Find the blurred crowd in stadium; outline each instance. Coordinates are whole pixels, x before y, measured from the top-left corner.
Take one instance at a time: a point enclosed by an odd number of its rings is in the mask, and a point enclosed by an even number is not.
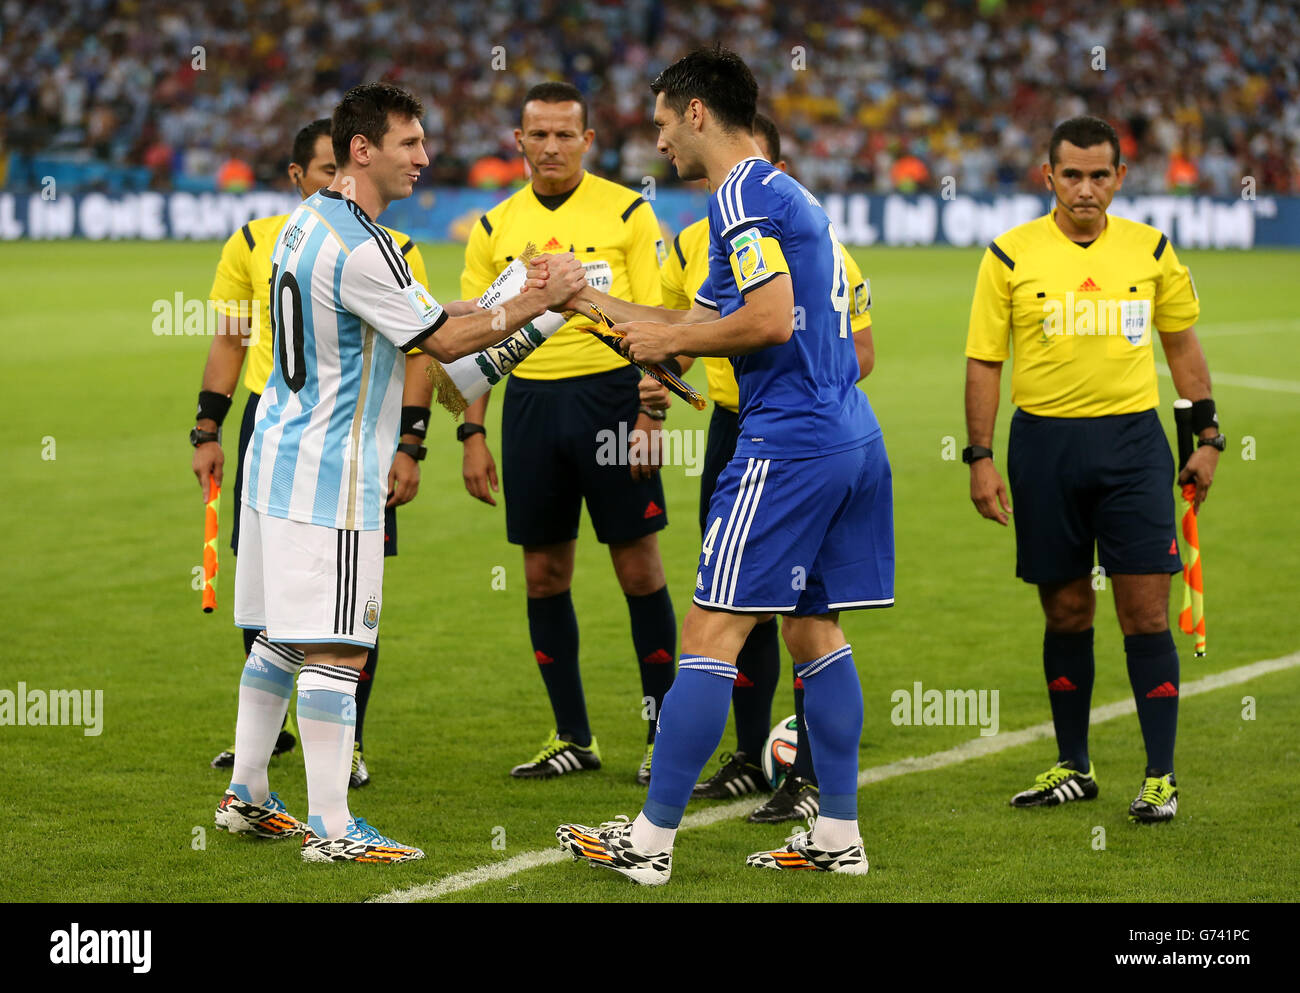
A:
[[[348,86],[383,77],[403,84],[427,102],[431,160],[422,184],[493,186],[523,176],[512,135],[524,91],[543,78],[569,79],[589,95],[597,138],[589,163],[594,172],[638,186],[646,176],[675,181],[656,149],[648,82],[659,69],[698,44],[720,41],[746,58],[761,83],[760,105],[779,122],[795,171],[814,190],[937,191],[950,175],[961,193],[1041,190],[1036,170],[1053,123],[1076,114],[1098,113],[1118,126],[1132,171],[1125,192],[1199,192],[1237,196],[1247,175],[1260,193],[1300,193],[1300,18],[1289,0],[1168,0],[1150,4],[997,0],[825,4],[726,0],[452,0],[431,5],[403,0],[41,0],[0,0],[0,151],[29,162],[33,155],[66,155],[131,167],[151,189],[170,189],[179,179],[211,177],[223,188],[280,184],[291,137],[304,122],[327,113]],[[30,179],[11,167],[11,187]]]

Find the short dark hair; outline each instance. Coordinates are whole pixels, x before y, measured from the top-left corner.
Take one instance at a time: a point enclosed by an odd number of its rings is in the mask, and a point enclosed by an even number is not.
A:
[[[781,160],[781,140],[779,131],[774,121],[765,114],[759,112],[754,115],[753,127],[756,137],[761,134],[768,149],[770,161],[774,164]]]
[[[336,162],[340,169],[350,162],[350,144],[353,136],[360,134],[379,147],[389,128],[389,115],[393,114],[405,119],[420,119],[425,115],[422,103],[406,90],[389,83],[377,82],[359,85],[349,90],[334,110],[331,121],[331,136]]]
[[[323,118],[314,121],[301,129],[296,135],[293,143],[291,161],[306,170],[314,156],[316,144],[321,136],[331,137],[331,119]]]
[[[711,49],[697,49],[666,68],[651,82],[651,91],[657,95],[663,94],[666,105],[681,116],[692,99],[699,99],[728,131],[740,129],[751,133],[756,110],[758,87],[753,75],[743,60],[733,52],[718,46]]]
[[[1049,146],[1049,165],[1054,168],[1057,164],[1059,147],[1062,141],[1067,141],[1079,148],[1087,148],[1106,142],[1110,143],[1113,149],[1112,164],[1117,170],[1120,160],[1120,140],[1114,128],[1104,120],[1090,116],[1081,116],[1066,120],[1057,125],[1053,131]]]
[[[545,103],[577,102],[581,109],[582,130],[587,130],[588,110],[586,100],[581,91],[575,86],[565,82],[549,81],[534,85],[527,93],[521,106],[521,123],[524,105],[535,100]]]

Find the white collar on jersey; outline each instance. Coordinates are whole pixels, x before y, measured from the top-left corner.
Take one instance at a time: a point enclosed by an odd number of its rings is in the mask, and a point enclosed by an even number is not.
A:
[[[724,183],[732,177],[745,163],[755,161],[762,162],[770,164],[767,159],[761,156],[755,155],[741,160],[732,167],[724,179]]]

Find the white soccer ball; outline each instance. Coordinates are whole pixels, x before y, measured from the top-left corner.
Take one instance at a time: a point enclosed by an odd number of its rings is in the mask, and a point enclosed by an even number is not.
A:
[[[773,789],[779,788],[791,769],[797,752],[798,738],[796,715],[791,715],[776,724],[770,733],[765,745],[760,766]]]

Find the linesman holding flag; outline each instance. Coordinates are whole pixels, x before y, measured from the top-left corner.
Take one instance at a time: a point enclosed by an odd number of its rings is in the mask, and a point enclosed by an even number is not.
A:
[[[1176,469],[1159,417],[1153,331],[1158,334],[1177,394],[1192,402],[1194,431],[1200,442],[1177,480],[1195,485],[1197,507],[1205,499],[1225,443],[1218,426],[1207,363],[1193,328],[1200,312],[1194,283],[1163,232],[1106,213],[1126,174],[1115,129],[1101,119],[1081,117],[1062,122],[1053,132],[1042,176],[1056,203],[1050,214],[1012,229],[990,243],[979,270],[967,338],[966,411],[972,500],[980,514],[1005,526],[1014,517],[1018,577],[1037,586],[1045,617],[1043,661],[1059,751],[1058,762],[1010,800],[1013,807],[1052,806],[1098,796],[1099,788],[1087,742],[1094,663],[1093,550],[1112,587],[1147,757],[1142,787],[1129,809],[1130,820],[1142,822],[1168,821],[1179,808],[1173,757],[1177,723],[1179,660],[1168,622],[1170,575],[1180,570],[1172,485]],[[992,453],[1001,366],[1015,351],[1007,469],[1014,509]]]

